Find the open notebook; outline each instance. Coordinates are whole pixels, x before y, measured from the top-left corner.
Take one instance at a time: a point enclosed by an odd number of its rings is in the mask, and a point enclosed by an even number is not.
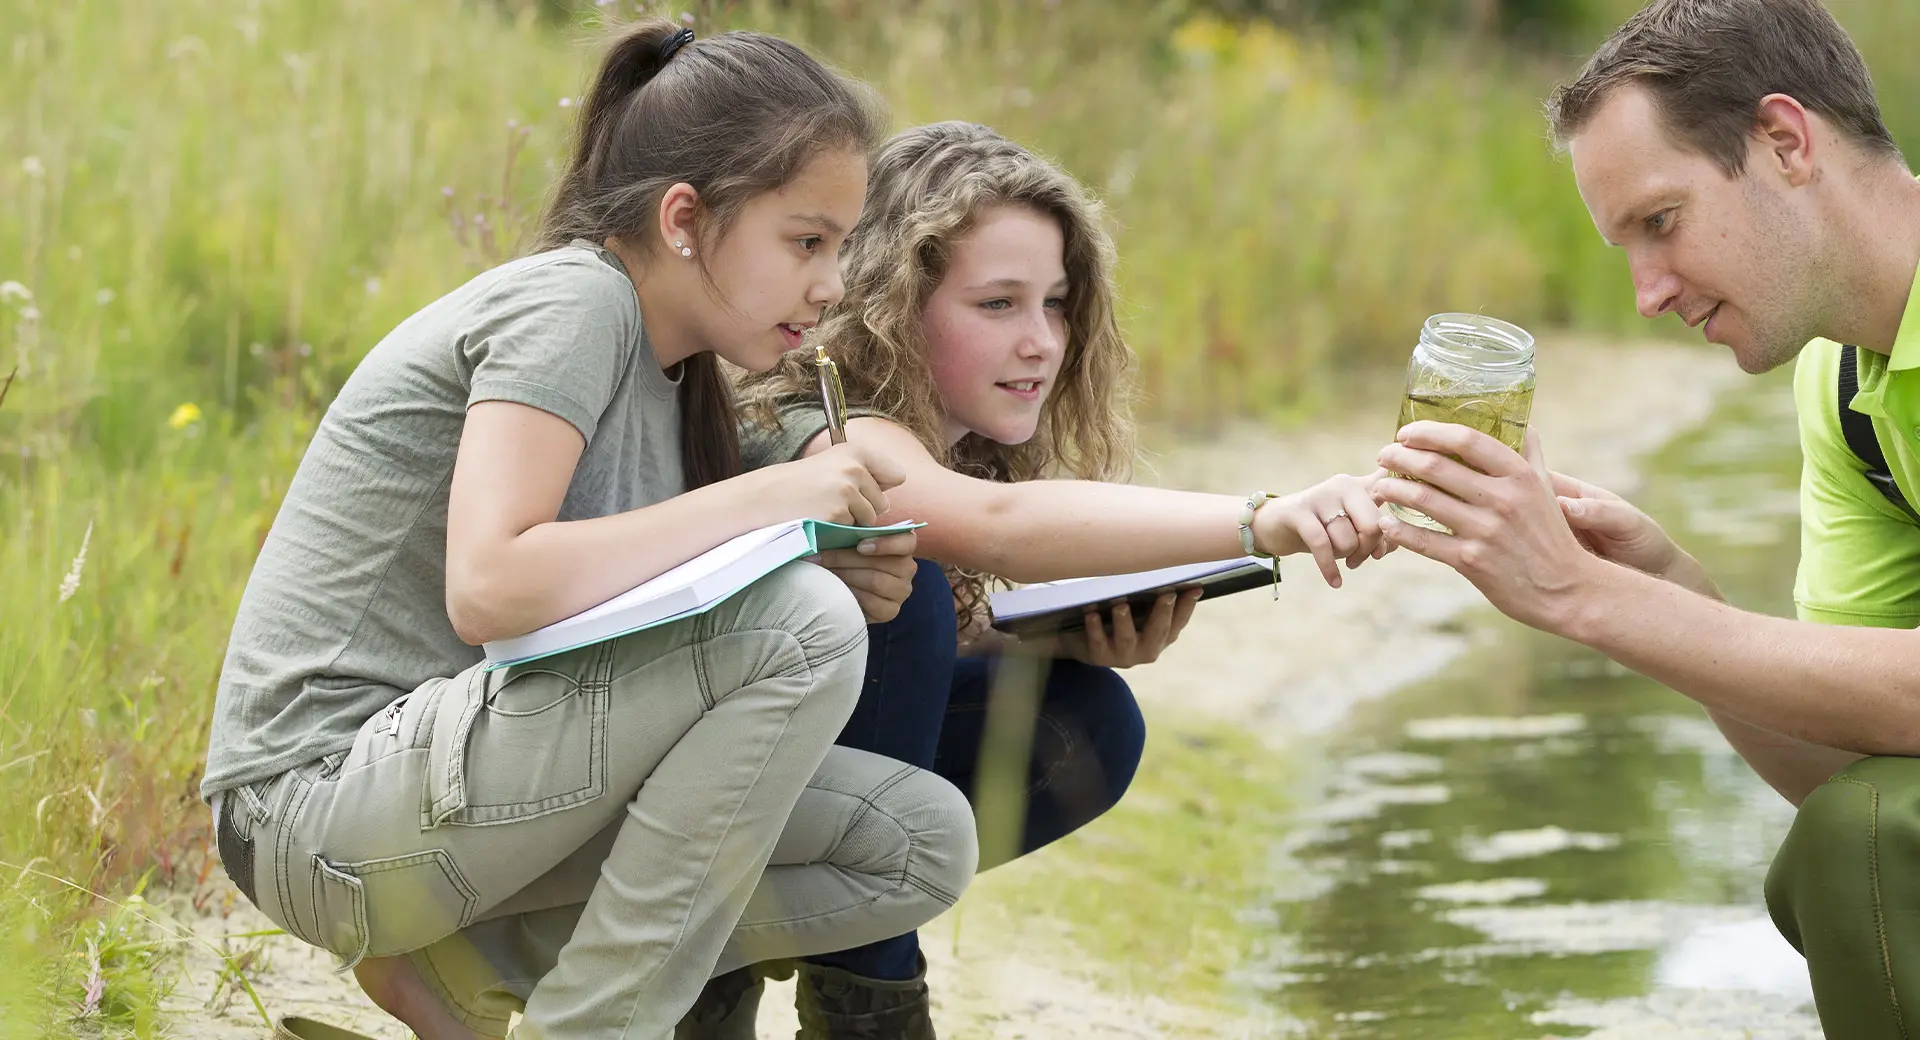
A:
[[[705,612],[785,564],[820,551],[853,547],[862,540],[917,529],[924,524],[906,522],[884,527],[858,527],[803,518],[744,533],[628,591],[580,613],[526,634],[487,642],[482,647],[491,669],[525,662],[585,646]]]
[[[1199,586],[1205,598],[1269,586],[1277,580],[1271,560],[1245,557],[1129,573],[1062,580],[991,593],[989,600],[993,628],[1016,635],[1034,635],[1083,629],[1086,609],[1125,599],[1137,624],[1144,621],[1159,593]]]

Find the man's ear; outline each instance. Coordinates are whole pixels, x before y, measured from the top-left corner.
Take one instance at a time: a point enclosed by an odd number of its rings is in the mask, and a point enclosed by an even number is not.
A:
[[[1812,181],[1820,144],[1818,137],[1819,125],[1800,102],[1788,95],[1776,93],[1762,98],[1757,109],[1755,129],[1756,154],[1765,156],[1766,170],[1783,176],[1791,187],[1800,187]]]

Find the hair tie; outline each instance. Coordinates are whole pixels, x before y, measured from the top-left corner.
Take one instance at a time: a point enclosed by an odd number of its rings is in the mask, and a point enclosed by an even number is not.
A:
[[[669,61],[681,48],[695,40],[695,34],[692,29],[682,27],[667,38],[660,44],[658,52],[659,62],[663,65]]]

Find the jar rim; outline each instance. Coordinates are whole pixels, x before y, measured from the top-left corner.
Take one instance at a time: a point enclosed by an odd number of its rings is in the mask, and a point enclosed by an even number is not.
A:
[[[1456,363],[1491,369],[1519,368],[1532,362],[1535,339],[1525,330],[1509,322],[1483,315],[1461,312],[1446,312],[1432,315],[1422,324],[1421,341],[1435,351]]]

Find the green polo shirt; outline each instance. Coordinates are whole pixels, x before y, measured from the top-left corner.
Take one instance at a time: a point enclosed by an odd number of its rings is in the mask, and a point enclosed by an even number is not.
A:
[[[1815,340],[1803,351],[1795,372],[1795,398],[1803,460],[1800,494],[1801,555],[1794,593],[1800,618],[1829,624],[1920,628],[1920,526],[1863,477],[1865,465],[1847,446],[1836,412],[1837,378],[1841,346],[1828,340]],[[1916,279],[1890,356],[1864,349],[1856,351],[1860,390],[1852,406],[1869,417],[1893,477],[1909,502],[1920,506],[1920,276]]]

